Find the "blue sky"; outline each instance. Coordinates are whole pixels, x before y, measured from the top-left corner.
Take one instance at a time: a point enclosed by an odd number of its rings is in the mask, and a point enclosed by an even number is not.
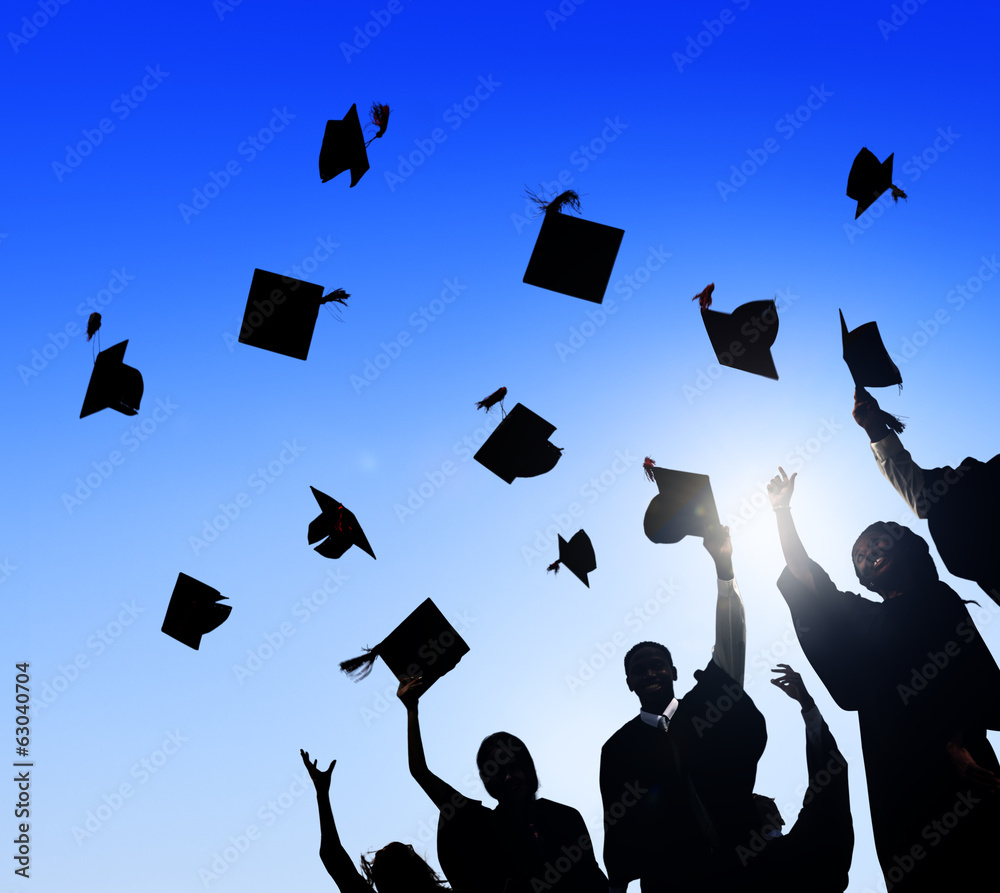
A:
[[[434,864],[434,808],[406,773],[404,712],[384,665],[355,685],[336,668],[431,596],[472,646],[459,667],[428,694],[421,713],[430,768],[468,795],[488,799],[473,771],[478,741],[501,727],[523,737],[535,757],[544,796],[578,807],[600,846],[599,747],[637,709],[619,668],[627,645],[651,637],[671,647],[684,691],[712,648],[714,568],[697,541],[654,547],[640,525],[653,490],[641,473],[642,459],[710,475],[721,515],[729,519],[748,625],[747,685],[769,722],[757,788],[793,816],[805,781],[804,739],[795,705],[765,682],[778,659],[801,669],[851,764],[857,844],[850,891],[883,890],[868,821],[856,717],[836,709],[800,653],[775,583],[783,562],[762,487],[781,464],[800,473],[793,505],[805,546],[843,588],[854,586],[849,553],[855,534],[874,518],[913,520],[878,471],[850,414],[853,384],[841,358],[839,308],[852,328],[876,318],[906,386],[877,393],[884,407],[907,418],[906,446],[927,467],[994,455],[1000,429],[992,415],[997,282],[996,12],[980,4],[849,2],[818,8],[744,0],[664,6],[542,1],[499,4],[189,2],[103,5],[17,1],[4,12],[2,58],[8,126],[0,254],[8,285],[2,384],[8,434],[2,585],[5,658],[30,662],[33,691],[32,873],[35,890],[262,890],[331,884],[319,862],[316,805],[297,750],[336,760],[332,802],[353,855],[398,839],[416,843]],[[523,191],[559,185],[582,194],[582,216],[626,231],[602,306],[522,284],[540,220],[526,216]],[[307,363],[234,343],[254,269],[290,271],[353,297],[337,315],[321,311]],[[564,456],[549,475],[506,485],[469,457],[499,419],[473,407],[498,386],[552,423]],[[713,281],[715,310],[775,297],[780,311],[776,382],[718,367],[692,297]],[[81,330],[94,305],[103,313],[102,347],[129,339],[126,357],[146,382],[140,414],[78,417],[93,358]],[[386,136],[369,146],[370,170],[353,190],[346,175],[321,185],[316,162],[325,122],[376,100],[393,108]],[[221,590],[234,610],[194,653],[158,629],[179,571]],[[333,563],[308,548],[305,528],[317,512],[310,485],[341,499],[362,522],[379,560],[354,549]],[[857,222],[844,189],[852,158],[863,145],[894,163],[907,203],[883,199]],[[545,575],[557,544],[583,526],[599,559],[588,591],[571,574]],[[998,614],[990,603],[973,613],[994,653],[1000,645]]]

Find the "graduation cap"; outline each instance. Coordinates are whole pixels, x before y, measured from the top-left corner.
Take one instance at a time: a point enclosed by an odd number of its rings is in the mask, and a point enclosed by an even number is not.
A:
[[[351,171],[351,187],[355,186],[360,179],[370,168],[364,137],[357,110],[354,103],[343,120],[331,120],[327,121],[319,158],[319,169],[322,182],[326,182],[348,169]]]
[[[127,415],[137,415],[144,387],[141,373],[133,367],[125,365],[123,361],[128,342],[126,340],[98,353],[80,414],[82,418],[106,408],[110,408]]]
[[[422,676],[424,690],[456,666],[462,657],[470,651],[469,647],[429,597],[422,603],[378,645],[366,650],[366,654],[340,663],[342,671],[359,681],[367,676],[376,658],[381,657],[400,682],[408,677]]]
[[[505,417],[474,456],[477,461],[510,485],[516,477],[530,477],[543,474],[551,470],[559,460],[562,450],[547,440],[557,428],[518,402]]]
[[[646,535],[653,543],[673,544],[690,535],[704,538],[711,528],[720,525],[709,476],[656,467],[648,458],[643,465],[647,475],[653,479],[660,492],[651,501],[646,511],[643,524]]]
[[[896,433],[902,433],[906,426],[899,418],[880,408],[877,402],[867,392],[867,387],[887,387],[893,385],[902,386],[901,373],[885,348],[876,321],[868,322],[849,332],[841,310],[839,310],[842,334],[843,355],[854,380],[858,399],[867,404],[869,417],[874,413],[875,417]]]
[[[589,588],[588,573],[596,569],[596,557],[592,543],[587,533],[581,529],[567,541],[558,534],[559,554],[559,559],[548,566],[547,570],[557,573],[559,569],[559,564],[563,564]]]
[[[179,574],[167,608],[161,631],[195,650],[199,649],[201,637],[219,626],[230,616],[232,606],[217,603],[225,598],[219,591],[183,573]]]
[[[531,193],[527,194],[545,210],[543,221],[523,279],[525,283],[596,303],[602,302],[625,230],[562,214],[561,205],[568,204],[579,210],[579,199],[575,192],[569,191],[546,203]]]
[[[859,387],[885,387],[902,384],[900,371],[891,358],[885,347],[876,322],[866,323],[849,332],[841,310],[840,317],[842,333],[843,357],[852,375],[855,385]]]
[[[738,307],[730,314],[707,309],[701,310],[704,323],[719,363],[743,371],[777,380],[778,376],[770,350],[776,338],[778,329],[778,316],[774,300],[751,301]]]
[[[901,198],[907,199],[906,194],[892,183],[893,153],[883,162],[879,162],[876,156],[866,148],[862,148],[855,158],[849,175],[846,192],[848,197],[858,202],[855,216],[855,220],[886,191],[891,188],[894,202]]]
[[[324,539],[314,550],[326,558],[335,559],[341,557],[350,547],[356,545],[375,559],[374,552],[355,515],[336,500],[311,486],[312,492],[320,507],[322,513],[310,523],[308,530],[308,541],[310,545]]]
[[[333,300],[344,305],[349,296],[340,288],[323,297],[323,286],[255,268],[241,327],[238,342],[303,360],[307,359],[320,305]]]

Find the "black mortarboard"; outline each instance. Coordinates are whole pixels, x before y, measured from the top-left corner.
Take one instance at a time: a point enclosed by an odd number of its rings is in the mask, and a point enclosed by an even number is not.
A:
[[[738,307],[730,314],[707,309],[702,309],[703,320],[715,353],[720,364],[773,379],[779,379],[770,350],[776,338],[778,329],[778,316],[774,300],[751,301]]]
[[[469,647],[429,597],[421,604],[394,630],[381,642],[362,656],[341,663],[340,668],[358,681],[367,676],[376,658],[381,657],[400,682],[407,677],[421,676],[423,680],[423,691],[456,666],[462,657],[470,651]]]
[[[554,201],[546,212],[528,265],[523,278],[524,283],[597,303],[602,302],[625,230],[562,214]]]
[[[225,598],[219,591],[183,573],[180,572],[169,602],[161,631],[195,650],[199,649],[201,637],[220,626],[229,616],[232,609],[230,605],[217,603]]]
[[[326,182],[346,170],[350,168],[352,188],[370,168],[364,137],[355,103],[343,120],[329,120],[326,126],[319,159],[319,170],[322,181]]]
[[[644,516],[644,532],[653,543],[669,544],[676,543],[688,535],[704,537],[711,527],[719,526],[718,515],[708,476],[656,467],[647,468],[647,473],[651,473],[660,491],[651,501]]]
[[[559,554],[559,559],[546,569],[558,573],[559,564],[563,564],[589,588],[588,573],[593,571],[597,568],[595,552],[591,540],[582,528],[567,541],[558,534]]]
[[[883,162],[879,162],[876,156],[865,147],[855,157],[849,176],[846,193],[849,198],[857,201],[855,220],[888,189],[893,189],[894,200],[900,197],[906,198],[905,193],[892,184],[893,153]]]
[[[516,477],[530,477],[544,474],[553,468],[561,456],[561,450],[547,440],[557,428],[524,406],[518,403],[500,423],[475,455],[475,459],[510,485]]]
[[[862,388],[875,387],[885,387],[902,384],[900,371],[891,358],[884,345],[876,321],[866,323],[849,332],[844,319],[842,310],[840,316],[842,332],[843,356],[851,372],[855,385]]]
[[[238,341],[245,344],[303,360],[307,358],[323,294],[323,286],[255,268]]]
[[[310,523],[308,530],[308,541],[310,545],[324,539],[314,550],[326,558],[335,559],[341,557],[351,546],[356,545],[375,559],[374,552],[355,515],[336,500],[311,486],[312,492],[320,507],[322,513]]]
[[[126,340],[100,352],[95,360],[93,370],[80,414],[82,418],[106,408],[110,408],[127,415],[137,415],[144,387],[141,373],[133,367],[124,364],[123,360],[128,341]]]

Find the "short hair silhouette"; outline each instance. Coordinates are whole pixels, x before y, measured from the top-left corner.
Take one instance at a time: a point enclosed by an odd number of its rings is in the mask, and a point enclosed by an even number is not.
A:
[[[672,657],[667,647],[659,643],[648,641],[642,641],[631,647],[624,657],[624,666],[626,674],[628,673],[631,660],[634,654],[640,649],[645,647],[655,649],[659,651],[665,656],[669,663],[673,666]]]

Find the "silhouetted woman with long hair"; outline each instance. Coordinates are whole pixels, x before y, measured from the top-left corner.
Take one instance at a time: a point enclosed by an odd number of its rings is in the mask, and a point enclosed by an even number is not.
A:
[[[310,762],[308,751],[299,751],[316,789],[321,831],[320,857],[324,866],[342,893],[372,893],[373,888],[380,893],[440,893],[448,888],[432,869],[414,850],[412,846],[394,841],[377,851],[371,859],[363,856],[361,860],[362,871],[358,870],[342,845],[333,815],[329,796],[332,772],[337,761],[333,760],[327,770],[319,770],[316,759]]]
[[[477,890],[486,893],[526,893],[541,889],[557,893],[607,893],[608,883],[595,858],[590,837],[580,812],[570,807],[537,796],[538,778],[531,755],[521,739],[507,732],[497,732],[484,739],[477,754],[477,766],[485,789],[498,803],[492,811],[478,801],[468,799],[430,771],[425,760],[418,719],[419,677],[402,681],[397,694],[408,710],[408,753],[410,773],[439,809],[438,855],[443,870],[455,890]]]

